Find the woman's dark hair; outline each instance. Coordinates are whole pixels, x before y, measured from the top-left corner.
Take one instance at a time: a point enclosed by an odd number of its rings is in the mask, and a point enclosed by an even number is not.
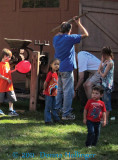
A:
[[[110,56],[113,60],[114,57],[112,51],[110,47],[103,47],[102,49],[102,53],[100,54]]]
[[[61,25],[60,30],[60,32],[64,33],[68,33],[70,30],[71,28],[72,30],[72,25],[67,22],[63,22]]]
[[[59,61],[60,64],[60,60],[56,58],[55,58],[50,61],[49,70],[47,70],[52,72],[51,64],[55,61]],[[58,74],[58,71],[57,72]]]

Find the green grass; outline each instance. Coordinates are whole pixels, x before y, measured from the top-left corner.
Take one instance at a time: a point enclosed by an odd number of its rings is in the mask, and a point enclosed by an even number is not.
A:
[[[87,128],[82,122],[82,117],[83,111],[82,113],[83,108],[79,105],[78,101],[75,100],[73,104],[75,111],[76,117],[76,121],[67,121],[62,125],[45,126],[44,122],[43,115],[44,106],[37,106],[38,112],[28,112],[28,101],[20,101],[15,104],[16,109],[23,109],[27,110],[18,117],[1,116],[0,119],[0,160],[24,160],[22,159],[29,160],[83,160],[87,159],[91,160],[95,159],[96,160],[114,160],[118,159],[118,109],[114,108],[111,115],[116,117],[116,121],[110,121],[108,125],[101,129],[101,133],[99,141],[97,147],[92,147],[94,148],[89,149],[85,147],[85,143],[87,132]],[[8,107],[9,106],[5,106],[1,108],[7,113]],[[41,158],[41,152],[45,152],[45,157]],[[18,158],[12,158],[15,153]],[[92,155],[95,154],[93,159]],[[31,156],[35,156],[32,159]],[[90,155],[91,153],[91,157],[89,157]]]

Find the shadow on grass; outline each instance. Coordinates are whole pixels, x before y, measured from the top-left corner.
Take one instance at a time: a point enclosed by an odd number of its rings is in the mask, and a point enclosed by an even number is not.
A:
[[[78,150],[83,148],[84,147],[84,143],[82,146],[82,140],[84,137],[85,135],[79,133],[79,135],[75,134],[76,137],[77,135],[77,139],[76,140],[72,139],[72,136],[74,136],[74,133],[71,134],[71,133],[66,136],[62,137],[54,137],[53,135],[51,136],[40,138],[35,138],[30,136],[26,137],[21,136],[23,135],[17,135],[19,134],[14,135],[14,140],[12,143],[11,145],[7,145],[1,144],[0,146],[0,150],[2,150],[2,154],[8,154],[12,156],[13,151],[14,152],[18,152],[19,154],[26,153],[34,153],[38,157],[40,152],[51,153],[65,154],[65,152],[70,152]],[[24,144],[14,144],[13,142],[15,142],[15,138],[17,140],[17,138],[19,138],[21,142],[18,141],[18,143],[22,143],[23,143],[23,139],[21,139],[22,138],[24,138]],[[10,136],[8,140],[11,141],[12,136],[13,137],[13,133],[11,138]],[[33,141],[33,144],[31,144],[29,142],[31,142]],[[83,137],[82,139],[81,139],[78,137]],[[28,145],[27,143],[25,142],[29,143]],[[70,145],[67,144],[69,143]],[[17,137],[15,137],[16,135]]]
[[[72,152],[72,150],[77,150],[77,149],[79,145],[81,149],[84,144],[82,145],[83,142],[80,142],[84,139],[85,135],[85,134],[77,132],[78,133],[72,132],[70,132],[66,134],[61,136],[61,134],[56,131],[55,126],[53,129],[53,126],[49,127],[44,127],[44,123],[40,123],[42,122],[38,123],[26,123],[20,124],[22,123],[12,124],[10,123],[0,124],[0,130],[1,138],[0,151],[2,151],[2,154],[0,155],[0,159],[3,159],[4,155],[5,156],[7,160],[9,155],[10,158],[13,158],[13,152],[18,152],[19,156],[21,156],[23,152],[24,153],[34,153],[35,155],[36,156],[40,158],[40,152],[50,153],[65,154],[65,152]],[[81,141],[80,139],[79,137],[81,137]],[[4,144],[8,143],[7,144],[7,145]],[[50,131],[51,129],[51,133]],[[45,134],[46,132],[46,136]]]
[[[62,154],[64,157],[65,153],[69,153],[73,154],[76,151],[80,152],[78,153],[89,154],[94,153],[95,155],[95,159],[98,160],[108,160],[116,158],[118,156],[118,152],[116,151],[112,151],[112,149],[108,144],[108,148],[107,145],[99,144],[98,147],[95,147],[91,149],[86,149],[83,142],[85,141],[85,133],[74,132],[70,132],[66,135],[62,137],[58,136],[58,137],[53,136],[53,135],[41,138],[31,137],[32,136],[24,137],[24,140],[24,144],[16,144],[12,143],[11,145],[2,145],[1,143],[0,150],[1,152],[2,150],[2,155],[0,155],[0,158],[3,158],[3,155],[9,155],[10,158],[13,158],[13,152],[18,153],[19,158],[20,157],[24,154],[22,153],[32,153],[36,156],[35,157],[41,158],[41,152],[44,152],[42,156],[44,156],[44,154]],[[28,143],[31,141],[33,141],[33,144]],[[46,158],[44,157],[43,157],[44,160]],[[27,141],[28,144],[25,143]],[[72,160],[76,160],[78,159],[74,159]],[[22,143],[23,139],[21,141]],[[68,144],[69,141],[69,146]],[[20,135],[18,136],[20,137]],[[22,137],[22,134],[21,136]],[[29,142],[28,141],[29,139]]]
[[[106,150],[108,151],[102,150],[102,151],[98,153],[100,154],[96,154],[95,159],[100,160],[110,160],[115,159],[113,160],[118,159],[117,156],[118,158],[118,151]]]

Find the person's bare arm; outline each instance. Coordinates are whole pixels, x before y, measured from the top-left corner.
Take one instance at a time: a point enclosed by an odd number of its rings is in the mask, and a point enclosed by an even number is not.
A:
[[[75,90],[78,90],[79,86],[80,87],[84,80],[84,72],[79,72],[79,79],[75,88]]]
[[[84,108],[83,119],[83,123],[86,124],[87,119],[86,118],[87,114],[87,110],[85,109]]]
[[[97,72],[100,73],[100,70],[101,72],[103,68],[102,63],[102,61],[100,64]]]
[[[16,71],[17,69],[16,65],[15,68],[15,69],[9,71],[12,73]]]
[[[47,88],[48,84],[45,80],[44,85],[44,90]]]
[[[80,18],[76,20],[76,17],[74,17],[74,19],[77,25],[79,26],[82,33],[81,32],[81,37],[84,38],[89,36],[89,34],[85,27],[81,24],[80,19]]]
[[[104,73],[100,72],[102,71],[99,72],[102,78],[103,77],[104,78],[105,76],[106,78],[106,76],[111,68],[112,68],[113,64],[112,63],[108,63]]]
[[[43,94],[44,94],[46,87],[47,89],[48,84],[45,80],[44,85]]]
[[[0,74],[0,78],[5,80],[9,82],[7,83],[11,83],[11,80],[8,78]]]
[[[98,72],[99,74],[101,70],[102,72],[103,66],[104,59],[102,55],[101,60],[101,62],[98,69]]]
[[[106,112],[103,112],[103,121],[102,125],[103,127],[106,126]]]

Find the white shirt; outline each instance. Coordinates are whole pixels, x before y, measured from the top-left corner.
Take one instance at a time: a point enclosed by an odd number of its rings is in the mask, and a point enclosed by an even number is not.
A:
[[[93,71],[98,70],[100,64],[100,60],[92,54],[86,51],[80,51],[77,56],[78,60],[78,64],[79,72],[81,72],[93,70]]]

